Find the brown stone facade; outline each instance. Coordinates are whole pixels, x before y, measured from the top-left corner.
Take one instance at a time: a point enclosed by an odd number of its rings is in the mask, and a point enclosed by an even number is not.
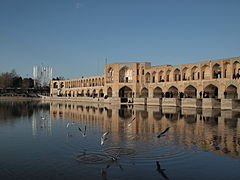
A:
[[[51,96],[74,97],[84,97],[118,99],[123,102],[133,102],[133,99],[145,103],[150,102],[156,102],[155,98],[161,99],[172,98],[180,99],[183,98],[195,98],[202,99],[206,98],[223,99],[240,99],[240,57],[236,57],[232,58],[222,59],[189,64],[177,65],[173,66],[169,65],[151,66],[151,63],[147,62],[141,63],[120,63],[106,64],[104,67],[104,75],[100,76],[67,80],[51,81]]]

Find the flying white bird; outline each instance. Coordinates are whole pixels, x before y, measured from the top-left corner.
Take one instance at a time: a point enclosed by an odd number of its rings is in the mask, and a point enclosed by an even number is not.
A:
[[[107,140],[106,136],[110,133],[108,132],[106,132],[102,135],[101,140],[101,145],[103,145],[105,140]]]

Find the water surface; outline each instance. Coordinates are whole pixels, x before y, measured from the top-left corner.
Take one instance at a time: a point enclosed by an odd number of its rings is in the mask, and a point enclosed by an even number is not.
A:
[[[187,109],[140,106],[113,106],[97,104],[66,103],[16,102],[5,101],[0,103],[0,179],[125,179],[240,179],[240,129],[239,112],[204,109]],[[101,137],[104,132],[109,132],[103,145],[101,145]],[[156,137],[168,127],[171,127],[161,138]],[[82,135],[78,128],[84,131],[86,125],[86,136]]]

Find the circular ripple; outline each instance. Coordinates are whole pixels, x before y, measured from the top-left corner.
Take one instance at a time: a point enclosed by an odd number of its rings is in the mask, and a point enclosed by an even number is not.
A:
[[[105,153],[110,155],[111,156],[130,156],[135,155],[136,151],[133,149],[128,148],[116,147],[110,147],[112,148],[108,148],[104,150]]]
[[[91,152],[89,153],[83,153],[77,156],[76,160],[83,163],[96,164],[108,163],[108,162],[112,161],[112,156],[109,156],[108,154],[101,152]]]

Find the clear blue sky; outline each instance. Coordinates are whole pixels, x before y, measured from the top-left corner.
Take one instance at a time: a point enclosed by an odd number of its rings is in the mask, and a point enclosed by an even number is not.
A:
[[[152,65],[171,64],[181,64],[228,57],[233,57],[240,56],[240,0],[0,0],[0,72],[4,72],[9,71],[14,68],[22,76],[31,75],[33,65],[41,65],[41,63],[54,67],[54,76],[63,76],[66,78],[77,78],[83,76],[93,76],[103,73],[103,66],[107,56],[107,63],[139,61],[139,62],[148,61],[152,62]]]

